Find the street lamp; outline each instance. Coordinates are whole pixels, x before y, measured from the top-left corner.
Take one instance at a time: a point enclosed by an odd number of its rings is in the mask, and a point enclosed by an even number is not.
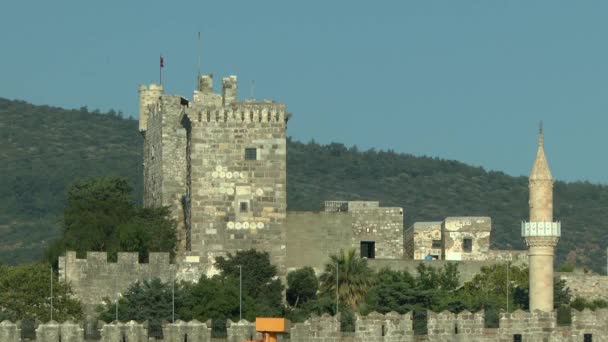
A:
[[[339,304],[339,263],[336,263],[336,316],[338,315],[339,309],[338,310]]]
[[[239,321],[243,320],[242,319],[242,265],[238,265],[239,269]]]

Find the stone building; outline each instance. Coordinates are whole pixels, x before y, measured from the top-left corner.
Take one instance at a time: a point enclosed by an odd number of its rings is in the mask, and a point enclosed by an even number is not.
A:
[[[286,206],[286,129],[289,116],[285,105],[272,101],[238,101],[236,76],[223,78],[221,95],[214,93],[212,75],[202,75],[191,101],[179,96],[164,94],[161,85],[140,86],[140,130],[144,138],[144,202],[146,206],[170,205],[173,216],[179,223],[179,255],[208,266],[207,274],[213,274],[213,259],[230,252],[252,248],[267,251],[281,270],[308,265],[320,268],[328,255],[342,248],[357,248],[362,257],[385,259],[429,258],[445,260],[492,260],[489,245],[491,219],[487,217],[448,217],[439,224],[417,223],[407,231],[403,230],[404,214],[402,208],[386,208],[373,201],[326,201],[324,213],[289,213]]]

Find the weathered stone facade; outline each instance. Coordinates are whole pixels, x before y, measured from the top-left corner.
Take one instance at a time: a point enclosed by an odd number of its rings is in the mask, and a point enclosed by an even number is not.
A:
[[[179,265],[170,262],[169,253],[150,253],[148,263],[138,263],[138,253],[118,253],[117,262],[108,262],[107,252],[88,252],[85,259],[78,259],[75,252],[67,252],[65,256],[59,258],[58,264],[60,280],[69,283],[74,293],[82,303],[86,313],[92,315],[96,306],[102,303],[104,298],[115,299],[117,295],[126,291],[131,284],[137,281],[149,280],[153,278],[160,278],[165,283],[174,279],[190,281],[198,281],[201,272],[198,263],[183,260]]]
[[[286,248],[285,233],[282,224],[286,215],[286,132],[287,114],[285,105],[269,101],[237,101],[237,83],[235,75],[223,79],[222,95],[212,93],[212,76],[204,75],[199,80],[199,86],[190,102],[181,97],[162,94],[162,87],[154,85],[140,87],[140,129],[144,137],[144,205],[149,206],[169,205],[173,217],[178,223],[179,252],[181,256],[198,257],[207,267],[208,274],[215,272],[212,266],[216,257],[240,250],[252,248],[268,251],[276,265],[285,265]]]
[[[433,259],[438,260],[442,259],[443,254],[442,229],[442,222],[416,222],[409,228],[407,230],[404,235],[406,252],[404,253],[410,258],[416,260]]]
[[[490,250],[491,219],[487,217],[447,217],[443,221],[429,222],[416,222],[404,232],[404,253],[407,259],[424,260],[481,261],[518,262],[527,260],[527,251],[509,250]]]
[[[572,297],[579,297],[591,300],[601,299],[602,300],[608,300],[608,277],[596,274],[592,274],[568,272],[556,273],[557,278],[565,281],[566,285],[570,290]]]
[[[517,311],[509,313],[500,313],[498,328],[485,328],[484,312],[471,313],[464,311],[457,314],[445,311],[440,313],[427,312],[427,334],[415,335],[411,313],[401,314],[391,312],[386,314],[372,313],[366,316],[356,316],[355,333],[342,333],[339,318],[326,315],[319,317],[312,317],[304,322],[292,324],[289,330],[289,339],[279,338],[295,342],[395,342],[422,341],[445,342],[459,341],[476,342],[545,341],[559,342],[608,341],[608,309],[594,310],[572,311],[572,324],[558,327],[556,312],[531,312]],[[227,322],[227,338],[211,338],[211,322],[177,322],[163,325],[163,339],[149,338],[146,324],[134,322],[115,322],[103,325],[101,329],[101,342],[146,342],[150,341],[165,342],[195,341],[200,342],[240,342],[261,337],[255,330],[255,324],[244,320],[239,322]],[[51,322],[38,326],[35,342],[84,342],[84,333],[81,325],[68,322],[62,323]],[[0,342],[21,342],[18,324],[5,321],[0,324]]]

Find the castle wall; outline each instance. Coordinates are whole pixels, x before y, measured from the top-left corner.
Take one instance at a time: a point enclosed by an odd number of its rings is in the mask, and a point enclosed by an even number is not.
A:
[[[352,226],[354,222],[354,218],[346,213],[340,212],[288,212],[285,226],[287,237],[287,269],[291,270],[307,266],[313,267],[317,273],[322,272],[324,265],[329,259],[329,255],[336,254],[342,249],[348,249],[352,248],[354,237]]]
[[[565,281],[567,287],[568,287],[573,298],[580,297],[590,300],[601,299],[608,300],[608,276],[603,276],[594,274],[574,273],[568,273],[564,272],[555,274],[560,279]]]
[[[182,342],[186,341],[207,342],[211,341],[211,321],[203,323],[195,320],[189,322],[177,321],[174,323],[164,325],[163,327],[164,342]]]
[[[149,263],[138,263],[138,253],[118,253],[117,262],[107,262],[107,252],[88,252],[86,259],[78,259],[75,252],[68,251],[65,256],[59,257],[59,269],[60,279],[70,285],[76,296],[82,302],[86,313],[93,314],[95,306],[102,303],[104,296],[114,300],[118,293],[124,293],[133,282],[159,278],[166,283],[176,276],[176,265],[170,263],[169,253],[149,253]]]
[[[286,236],[282,224],[285,219],[286,203],[286,114],[284,105],[273,103],[246,103],[234,103],[229,107],[215,108],[195,104],[186,110],[191,127],[189,149],[190,214],[191,250],[201,256],[203,262],[213,263],[216,257],[251,248],[269,252],[273,263],[280,267],[280,273],[285,265],[286,253]],[[246,158],[246,149],[255,149],[253,161]],[[210,267],[210,275],[214,272]]]
[[[454,342],[476,342],[514,341],[515,335],[521,335],[521,341],[583,342],[586,335],[594,341],[608,341],[608,309],[594,310],[572,311],[572,324],[565,326],[557,326],[556,313],[538,311],[532,312],[516,311],[508,313],[500,313],[498,328],[485,328],[484,311],[473,313],[464,311],[457,314],[445,311],[440,313],[427,312],[427,335],[414,335],[411,313],[403,314],[393,313],[381,314],[373,312],[366,316],[356,316],[354,333],[342,333],[339,319],[325,314],[320,317],[314,316],[303,322],[291,324],[289,340],[293,342],[398,342],[405,341]],[[163,339],[154,340],[158,342],[207,341],[239,342],[262,337],[255,330],[255,323],[244,320],[238,322],[227,321],[227,338],[211,338],[211,322],[178,322],[163,325]],[[101,328],[101,342],[149,342],[146,324],[131,321],[106,324]],[[36,342],[84,342],[82,329],[78,324],[49,322],[38,327]],[[1,322],[0,327],[0,342],[21,342],[18,325],[10,322]]]
[[[287,239],[287,270],[309,266],[313,267],[317,272],[321,272],[330,255],[336,254],[341,250],[355,248],[359,256],[360,242],[365,241],[373,241],[375,245],[375,258],[390,259],[403,259],[403,212],[401,208],[391,208],[379,207],[376,202],[342,202],[347,205],[338,205],[322,212],[288,212],[284,225]]]

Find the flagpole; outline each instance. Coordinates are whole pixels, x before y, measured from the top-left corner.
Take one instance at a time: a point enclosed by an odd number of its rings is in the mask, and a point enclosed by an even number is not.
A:
[[[160,55],[160,59],[159,76],[159,82],[161,86],[162,84],[162,71],[164,64],[164,62],[162,54]]]
[[[198,35],[198,75],[200,79],[201,71],[201,33],[199,30]]]

